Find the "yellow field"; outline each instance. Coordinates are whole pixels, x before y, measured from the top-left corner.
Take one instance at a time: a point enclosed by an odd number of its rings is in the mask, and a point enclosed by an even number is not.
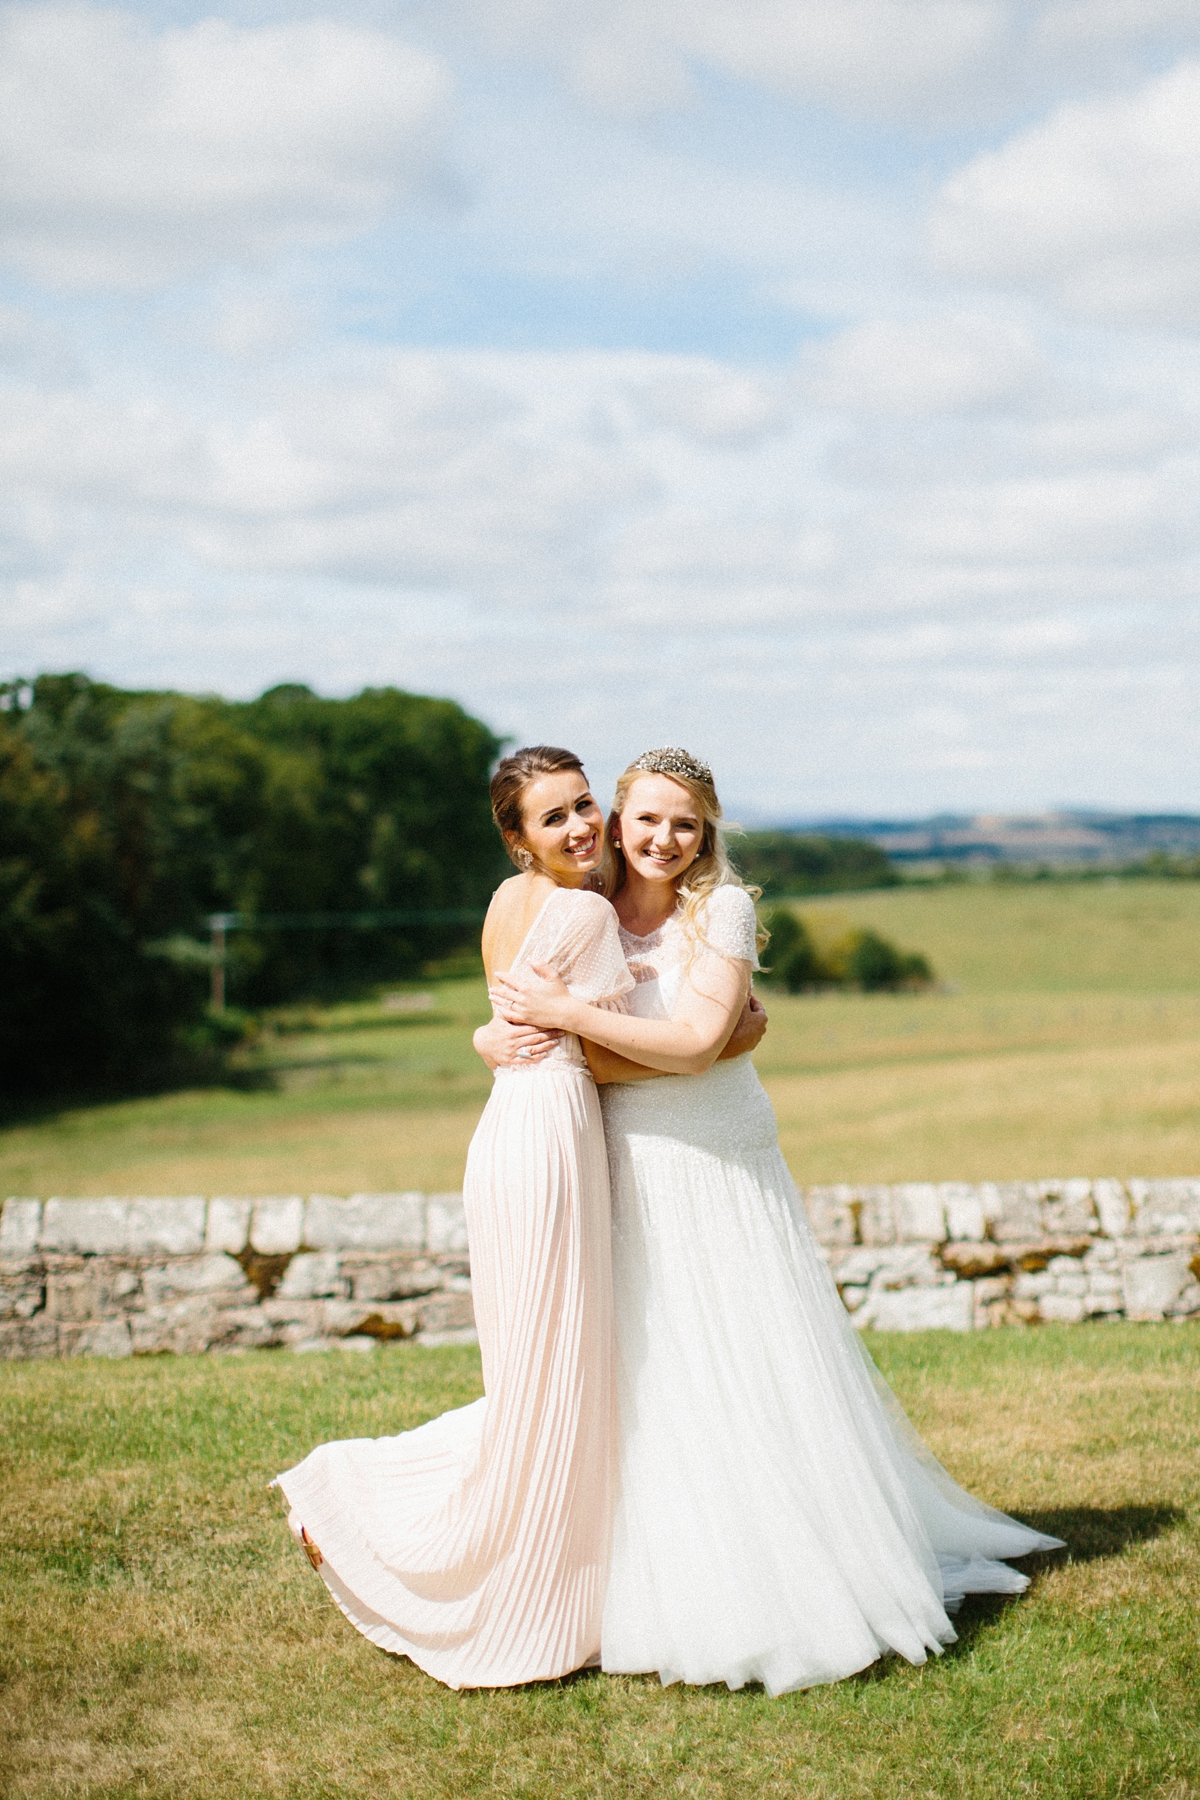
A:
[[[817,930],[867,924],[931,958],[943,988],[927,995],[783,995],[764,989],[772,1027],[756,1060],[776,1107],[785,1152],[798,1181],[1012,1178],[1069,1174],[1200,1174],[1200,884],[1168,882],[885,890],[802,905]],[[191,1092],[74,1110],[0,1131],[0,1191],[11,1193],[187,1193],[456,1188],[489,1079],[470,1049],[470,1029],[487,1014],[481,982],[438,983],[436,1011],[400,1017],[366,1005],[335,1008],[290,1022],[308,1027],[267,1037],[245,1073],[265,1085]]]

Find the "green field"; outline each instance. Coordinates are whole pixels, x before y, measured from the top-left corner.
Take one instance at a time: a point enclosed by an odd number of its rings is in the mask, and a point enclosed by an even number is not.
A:
[[[776,1106],[785,1153],[798,1181],[1013,1178],[1075,1174],[1200,1174],[1200,883],[1114,882],[902,888],[800,904],[817,932],[865,924],[930,957],[941,981],[939,992],[890,996],[835,993],[791,998],[765,989],[772,1027],[756,1060]],[[0,1191],[11,1193],[181,1193],[451,1189],[460,1186],[466,1147],[488,1089],[488,1076],[470,1049],[470,1029],[487,1014],[480,980],[425,983],[437,1000],[431,1013],[395,1014],[366,1003],[280,1015],[247,1060],[240,1085],[71,1109],[13,1123],[0,1132]]]
[[[760,1690],[662,1689],[655,1679],[590,1675],[525,1689],[454,1694],[354,1633],[289,1539],[269,1478],[323,1438],[396,1432],[479,1392],[477,1352],[391,1347],[368,1358],[269,1355],[5,1365],[0,1374],[0,1791],[13,1800],[600,1800],[683,1796],[696,1800],[1194,1800],[1200,1795],[1200,1334],[1163,1325],[877,1339],[877,1357],[937,1454],[977,1493],[1068,1541],[1069,1552],[1026,1560],[1034,1587],[1019,1601],[970,1600],[958,1620],[959,1643],[920,1669],[892,1659],[843,1684],[769,1701]]]

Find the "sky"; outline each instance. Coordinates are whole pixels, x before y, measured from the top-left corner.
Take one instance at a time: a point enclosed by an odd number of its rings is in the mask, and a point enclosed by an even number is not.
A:
[[[285,680],[337,695],[384,683],[453,697],[512,740],[562,742],[582,752],[599,790],[644,747],[679,743],[711,760],[728,810],[749,821],[1075,806],[1200,811],[1200,0],[340,0],[337,9],[278,0],[210,7],[177,0],[159,6],[0,5],[0,677],[74,668],[119,684],[247,696]]]

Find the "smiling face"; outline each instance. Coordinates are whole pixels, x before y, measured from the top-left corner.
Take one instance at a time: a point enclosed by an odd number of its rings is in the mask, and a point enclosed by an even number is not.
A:
[[[637,776],[631,783],[613,829],[613,839],[623,849],[628,869],[650,883],[677,883],[695,860],[703,844],[704,820],[688,788],[666,775],[649,773]]]
[[[582,773],[574,769],[540,776],[529,783],[521,796],[522,830],[519,839],[509,839],[532,853],[534,865],[563,886],[582,886],[586,876],[600,867],[603,853],[603,816]]]

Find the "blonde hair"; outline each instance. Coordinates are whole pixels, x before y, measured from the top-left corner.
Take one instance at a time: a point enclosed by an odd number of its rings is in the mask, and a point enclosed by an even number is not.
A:
[[[726,885],[739,888],[757,902],[762,890],[745,882],[730,862],[725,841],[727,828],[709,767],[685,751],[672,748],[645,752],[625,769],[618,779],[605,833],[615,864],[615,878],[608,892],[614,896],[625,883],[627,872],[623,848],[613,837],[613,828],[626,803],[630,788],[640,775],[661,774],[683,787],[691,797],[703,823],[699,852],[677,883],[677,893],[684,906],[682,922],[695,947],[706,943],[700,918],[712,894]],[[755,936],[759,951],[765,949],[769,936],[760,925]]]

